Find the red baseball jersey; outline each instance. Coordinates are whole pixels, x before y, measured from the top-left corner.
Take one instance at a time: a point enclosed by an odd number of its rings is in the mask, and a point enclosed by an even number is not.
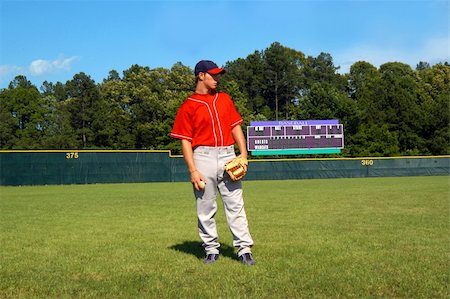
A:
[[[211,95],[207,94],[205,95],[195,93],[185,100],[178,110],[171,135],[174,138],[187,140],[191,142],[193,148],[197,146],[226,146],[233,145],[235,141],[232,135],[232,128],[239,125],[243,122],[241,115],[237,111],[231,98],[228,94],[221,92]]]

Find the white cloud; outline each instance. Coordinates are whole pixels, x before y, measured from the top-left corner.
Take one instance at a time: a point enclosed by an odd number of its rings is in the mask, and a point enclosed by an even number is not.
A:
[[[29,68],[31,74],[37,76],[42,75],[49,72],[49,71],[51,67],[51,63],[48,61],[39,59],[32,62]]]
[[[32,62],[28,68],[31,75],[36,76],[40,76],[53,73],[61,70],[70,71],[71,65],[79,58],[75,56],[69,58],[65,58],[62,56],[57,59],[52,61],[39,59]]]
[[[6,86],[7,82],[11,81],[18,75],[23,75],[29,77],[37,77],[45,75],[49,75],[61,71],[70,71],[72,66],[79,58],[78,56],[74,56],[66,58],[62,55],[54,60],[47,60],[39,59],[32,61],[30,65],[27,67],[16,65],[7,64],[3,65],[0,65],[0,88]]]
[[[26,75],[27,71],[23,68],[15,65],[0,65],[0,88],[3,88],[7,83],[7,82],[13,78],[18,75]]]
[[[25,70],[22,68],[18,66],[12,65],[0,65],[0,77],[6,76],[12,74],[17,75],[21,73],[25,73]]]
[[[370,63],[376,67],[388,62],[402,62],[408,64],[413,68],[421,61],[427,62],[433,65],[433,64],[450,60],[450,39],[446,37],[444,38],[434,38],[426,41],[415,49],[403,49],[380,45],[375,46],[371,45],[358,45],[337,53],[334,55],[334,64],[340,66],[339,73],[345,73],[349,72],[351,65],[358,61],[365,61]]]

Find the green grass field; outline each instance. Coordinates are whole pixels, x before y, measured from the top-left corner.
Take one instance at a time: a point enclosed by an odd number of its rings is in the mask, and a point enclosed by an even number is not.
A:
[[[8,187],[0,187],[0,298],[338,298],[450,298],[449,177],[403,177],[389,178],[266,181],[244,181],[246,208],[255,245],[253,252],[257,263],[254,267],[241,265],[235,256],[231,235],[226,224],[222,205],[217,215],[222,248],[220,260],[212,265],[204,265],[201,243],[197,234],[195,207],[189,183],[165,183]]]

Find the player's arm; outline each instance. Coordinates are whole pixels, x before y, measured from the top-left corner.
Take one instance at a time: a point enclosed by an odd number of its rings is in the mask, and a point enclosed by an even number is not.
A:
[[[232,132],[233,137],[238,147],[241,154],[240,154],[243,158],[247,159],[248,155],[246,144],[245,136],[244,135],[242,129],[240,125],[235,125],[237,126],[233,127]]]
[[[194,163],[192,146],[190,141],[183,139],[181,140],[182,148],[182,152],[188,169],[190,173],[194,172],[196,169],[195,163]]]
[[[185,161],[191,177],[191,181],[194,185],[194,186],[197,190],[201,190],[198,184],[201,181],[205,181],[205,180],[196,168],[193,156],[193,151],[191,142],[187,140],[183,139],[181,141],[182,147],[182,151],[184,158]]]

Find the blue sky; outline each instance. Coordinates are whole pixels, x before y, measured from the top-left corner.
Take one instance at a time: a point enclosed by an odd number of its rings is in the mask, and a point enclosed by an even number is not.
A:
[[[5,88],[18,73],[24,75],[39,88],[44,80],[64,83],[79,72],[84,72],[97,82],[102,82],[112,68],[121,73],[135,63],[143,66],[169,68],[178,61],[192,68],[199,59],[212,59],[220,65],[238,58],[243,58],[257,50],[263,50],[275,41],[302,52],[308,56],[316,56],[322,52],[330,53],[336,65],[341,67],[340,72],[345,73],[354,62],[361,60],[369,62],[377,67],[385,62],[400,61],[415,67],[420,60],[433,64],[450,60],[450,47],[449,30],[450,8],[449,1],[424,0],[380,1],[335,0],[325,1],[252,1],[246,0],[186,1],[104,1],[44,1],[0,0],[0,88]]]

